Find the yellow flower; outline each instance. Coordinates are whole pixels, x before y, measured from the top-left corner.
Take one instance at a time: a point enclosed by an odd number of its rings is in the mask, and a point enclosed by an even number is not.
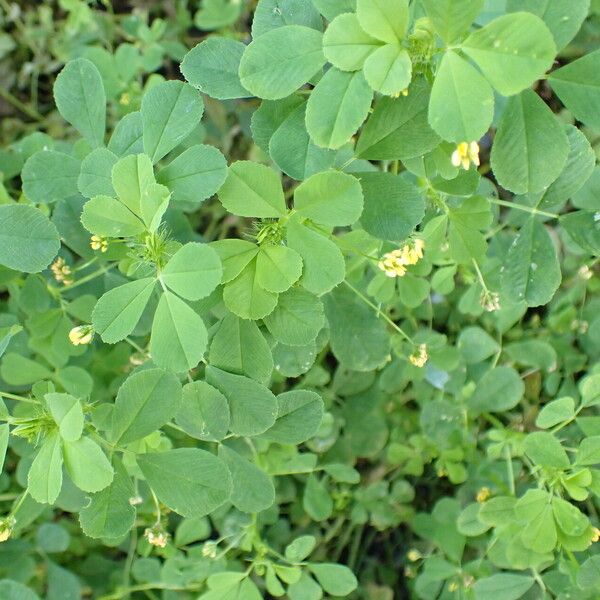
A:
[[[417,351],[409,356],[410,363],[419,368],[423,368],[428,360],[428,355],[427,348],[426,344],[420,344]]]
[[[454,582],[451,582],[448,587],[449,592],[453,593],[457,591],[458,591],[459,587],[458,583]]]
[[[0,519],[0,543],[7,541],[11,537],[13,529],[15,523],[15,519],[11,516]]]
[[[415,562],[421,559],[422,557],[421,553],[416,549],[411,549],[407,554],[408,561]]]
[[[480,303],[484,309],[488,312],[493,312],[501,309],[500,301],[499,293],[488,291],[490,290],[484,290],[481,295],[480,299]]]
[[[156,526],[151,528],[147,528],[144,533],[144,536],[150,545],[164,549],[167,545],[169,536],[160,526]]]
[[[406,273],[406,267],[408,264],[404,249],[398,249],[385,254],[378,264],[379,269],[383,271],[387,276],[391,278],[404,276]]]
[[[108,242],[107,238],[101,237],[103,236],[93,235],[90,239],[90,247],[94,250],[99,250],[104,254],[108,249]]]
[[[90,344],[93,338],[94,334],[93,328],[89,325],[83,325],[72,328],[69,334],[69,339],[72,344],[76,346],[81,345],[85,345]]]
[[[469,170],[472,163],[473,165],[480,166],[479,150],[480,150],[479,146],[477,142],[463,142],[458,144],[456,149],[452,155],[452,164],[456,167],[461,167],[465,170]]]
[[[425,245],[423,240],[419,239],[415,239],[411,246],[406,244],[403,249],[404,254],[409,265],[415,265],[419,260],[423,258]]]
[[[204,557],[213,559],[217,557],[217,551],[218,545],[213,541],[207,541],[204,545],[202,549],[202,554]]]
[[[73,283],[73,280],[71,276],[72,272],[70,267],[68,266],[63,258],[59,257],[52,264],[50,268],[56,281],[64,283],[65,285],[69,285]]]
[[[591,540],[594,544],[595,543],[600,541],[600,529],[596,527],[593,527],[593,536]]]
[[[491,492],[489,488],[487,487],[482,487],[478,492],[476,496],[476,501],[479,503],[483,503],[491,496]]]

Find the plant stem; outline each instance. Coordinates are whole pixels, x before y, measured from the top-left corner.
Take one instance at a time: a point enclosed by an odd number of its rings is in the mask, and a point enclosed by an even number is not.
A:
[[[38,111],[22,102],[16,97],[7,90],[0,87],[0,96],[18,110],[32,119],[39,122],[43,121],[44,117]]]
[[[345,279],[344,283],[364,302],[373,309],[376,313],[377,317],[381,317],[410,343],[414,346],[417,345],[411,337],[390,318],[365,296],[358,290],[347,281]]]
[[[530,213],[530,214],[543,216],[554,219],[559,219],[560,216],[557,214],[539,210],[537,208],[524,205],[518,204],[512,202],[496,199],[491,198],[490,202],[497,205],[507,207],[513,209],[519,210]]]

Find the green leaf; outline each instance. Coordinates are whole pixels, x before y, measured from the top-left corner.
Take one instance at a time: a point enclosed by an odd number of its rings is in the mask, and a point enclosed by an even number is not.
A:
[[[555,548],[557,540],[557,533],[553,515],[551,497],[546,491],[538,489],[530,489],[517,503],[514,510],[516,517],[526,524],[521,534],[522,541],[526,548],[533,550],[538,553],[545,553],[550,552]]]
[[[296,188],[294,196],[294,208],[298,214],[319,224],[327,226],[344,226],[353,224],[359,219],[363,209],[363,194],[360,184],[354,176],[337,171],[329,171],[314,175],[302,183]]]
[[[55,202],[75,196],[79,193],[77,184],[80,172],[81,164],[78,159],[66,154],[52,150],[41,150],[28,158],[21,172],[22,188],[26,197],[33,203],[46,204]]]
[[[390,337],[384,321],[379,319],[376,312],[362,301],[348,288],[343,287],[335,290],[325,298],[325,306],[326,316],[330,326],[330,342],[332,350],[337,359],[348,369],[361,372],[370,371],[379,367],[389,359],[390,349]]]
[[[119,160],[114,166],[112,172],[112,183],[120,201],[130,210],[137,215],[141,215],[142,198],[146,189],[155,182],[152,164],[149,157],[143,153],[136,155],[130,155]]]
[[[478,580],[473,587],[476,600],[488,600],[491,598],[498,600],[517,600],[523,596],[533,585],[535,581],[532,577],[525,575],[518,575],[510,573],[498,573],[488,577]]]
[[[0,596],[5,600],[40,600],[39,596],[23,584],[9,579],[2,579],[0,582]]]
[[[143,126],[143,141],[145,153],[149,155],[153,163],[157,162],[182,142],[200,122],[204,109],[204,105],[200,94],[191,86],[180,81],[165,81],[150,88],[144,95],[142,100],[141,111]]]
[[[600,256],[600,221],[597,217],[598,211],[585,211],[581,210],[560,217],[560,223],[575,243],[581,247],[584,251],[596,256]]]
[[[555,521],[560,530],[567,535],[572,536],[581,536],[590,526],[590,522],[587,516],[582,513],[578,508],[566,500],[558,497],[554,496],[552,500],[552,507]]]
[[[119,158],[112,152],[104,148],[97,148],[91,152],[82,160],[80,173],[77,182],[78,189],[84,197],[91,198],[100,195],[114,196],[115,192],[112,186],[111,178],[112,168]]]
[[[273,170],[263,165],[248,161],[239,161],[232,164],[229,169],[226,181],[221,188],[218,195],[221,202],[228,211],[240,216],[249,217],[272,218],[278,218],[284,215],[286,211],[285,201],[280,176]]]
[[[59,251],[60,245],[59,235],[57,229],[41,211],[31,206],[23,205],[7,204],[0,207],[0,264],[13,269],[30,273],[39,272],[46,268]]]
[[[316,564],[309,564],[310,571],[314,574],[324,591],[334,596],[346,596],[352,593],[357,588],[358,584],[356,577],[349,568],[343,565],[326,563]]]
[[[571,62],[550,74],[548,80],[556,94],[575,118],[596,129],[600,128],[600,50],[597,50],[575,61]]]
[[[188,300],[199,300],[209,295],[220,284],[223,273],[221,262],[217,253],[213,248],[205,244],[197,243],[188,243],[181,247],[171,258],[161,273],[161,279],[165,285],[175,293]]]
[[[279,342],[291,346],[303,346],[314,340],[325,324],[324,309],[321,301],[313,294],[299,288],[293,288],[280,296],[277,306],[271,314],[264,318],[264,322],[272,336]]]
[[[328,70],[316,86],[309,97],[306,109],[306,126],[312,140],[319,146],[335,149],[339,148],[348,142],[365,120],[368,115],[373,97],[373,92],[361,71],[351,73],[340,71],[334,67]]]
[[[309,440],[317,433],[323,417],[324,407],[322,399],[317,393],[307,390],[293,390],[277,395],[278,408],[276,422],[259,437],[282,444],[297,445]]]
[[[462,44],[462,50],[475,61],[493,87],[503,95],[510,96],[523,91],[543,76],[552,65],[557,51],[552,35],[542,20],[531,13],[520,12],[501,16],[482,28],[471,34]]]
[[[439,136],[447,141],[459,143],[479,140],[488,130],[492,122],[494,114],[494,95],[491,87],[475,68],[453,51],[447,51],[444,56],[436,75],[432,90],[429,107],[429,123]]]
[[[191,518],[205,516],[220,506],[230,498],[232,490],[232,479],[226,464],[220,459],[207,451],[191,448],[181,448],[164,452],[138,455],[136,460],[149,485],[161,502],[180,515]]]
[[[6,423],[1,425],[0,426],[0,472],[4,471],[3,470],[7,451],[10,432],[10,426]]]
[[[297,538],[285,547],[285,558],[294,563],[298,563],[303,561],[312,553],[316,546],[316,538],[311,535],[304,535]]]
[[[517,194],[542,192],[560,176],[569,154],[569,142],[563,127],[550,109],[533,90],[528,90],[510,99],[505,110],[497,132],[491,155],[491,163],[495,176],[503,187]]]
[[[303,103],[290,113],[273,134],[269,142],[269,153],[274,162],[284,173],[297,180],[303,180],[318,172],[326,170],[334,165],[336,153],[332,150],[320,147],[313,143],[306,128],[306,117],[307,103]]]
[[[116,444],[126,444],[146,436],[155,431],[171,420],[179,408],[182,396],[181,385],[178,379],[174,374],[158,369],[149,369],[134,373],[128,377],[119,389],[112,413],[111,439]]]
[[[209,365],[206,370],[206,381],[211,385],[217,388],[227,399],[229,403],[231,418],[230,430],[237,435],[250,437],[261,434],[274,424],[277,414],[277,400],[271,391],[267,388],[249,378],[228,373]]]
[[[570,397],[563,397],[550,402],[543,407],[536,420],[536,426],[542,429],[548,429],[563,422],[567,421],[573,418],[575,414],[575,401]]]
[[[214,387],[203,381],[195,381],[185,385],[183,389],[183,400],[175,417],[176,422],[187,434],[196,439],[207,441],[215,441],[222,440],[226,435],[229,428],[230,414],[227,399]]]
[[[171,292],[165,291],[162,295],[155,314],[152,329],[150,344],[150,352],[156,365],[177,372],[184,372],[196,367],[202,359],[208,344],[208,334],[202,318],[186,303]]]
[[[265,290],[259,283],[257,273],[257,259],[253,259],[236,278],[225,286],[223,292],[223,300],[227,308],[232,312],[243,319],[249,319],[256,320],[264,318],[273,311],[277,303],[278,298],[278,294]]]
[[[449,211],[449,240],[451,255],[458,262],[462,264],[472,264],[472,260],[482,260],[487,250],[487,244],[484,235],[480,232],[490,226],[492,218],[489,201],[482,197],[474,196],[464,201],[459,207]]]
[[[600,585],[600,555],[596,555],[587,559],[581,566],[577,574],[577,584],[582,588],[586,590],[592,590],[597,589]]]
[[[256,144],[267,154],[269,153],[269,143],[271,138],[296,108],[306,102],[299,95],[295,94],[286,98],[275,101],[263,101],[258,109],[252,114],[251,125],[252,136]]]
[[[318,522],[327,520],[331,515],[333,511],[333,501],[329,493],[325,481],[319,481],[312,472],[308,477],[304,490],[303,501],[303,507],[305,511],[313,520]]]
[[[532,433],[526,436],[524,443],[524,448],[526,453],[533,462],[537,465],[545,467],[552,467],[560,469],[564,469],[570,467],[570,462],[566,452],[557,438],[552,434],[548,432],[540,432]]]
[[[360,25],[365,32],[379,40],[389,43],[397,43],[403,39],[407,29],[409,17],[409,13],[408,0],[357,0],[357,9],[356,14]]]
[[[23,327],[20,325],[14,325],[7,327],[0,327],[0,358],[4,354],[10,342],[14,336],[22,331]]]
[[[108,144],[108,149],[116,155],[122,157],[134,154],[139,154],[143,152],[143,128],[141,114],[138,110],[125,115],[116,125]]]
[[[428,85],[421,79],[412,84],[408,96],[396,98],[382,98],[377,103],[372,114],[365,124],[356,147],[356,157],[371,160],[405,160],[421,156],[429,152],[439,144],[440,139],[428,124],[428,110],[430,91]]]
[[[475,326],[466,327],[460,332],[457,343],[457,347],[463,356],[467,364],[475,364],[483,361],[489,358],[500,350],[498,343],[485,331],[479,327]]]
[[[508,0],[506,9],[511,12],[527,11],[537,15],[543,20],[553,35],[557,46],[559,50],[565,47],[575,36],[588,15],[591,0]]]
[[[98,301],[92,313],[92,323],[96,332],[100,334],[105,343],[115,343],[127,337],[133,330],[137,324],[154,290],[156,282],[154,278],[150,277],[134,281],[112,289],[105,293]]]
[[[160,225],[162,218],[168,207],[171,194],[165,186],[159,184],[153,183],[144,188],[140,201],[140,213],[143,221],[148,231],[152,233],[156,232]]]
[[[382,240],[399,242],[407,238],[422,220],[425,212],[425,204],[422,192],[405,178],[395,176],[391,173],[373,172],[375,173],[359,173],[358,176],[364,193],[364,210],[360,219],[361,226],[370,234]]]
[[[492,412],[503,412],[511,409],[518,405],[525,391],[525,385],[517,372],[510,367],[500,366],[489,370],[478,382],[474,393],[468,401],[469,410],[477,413]]]
[[[189,83],[213,98],[222,99],[244,98],[250,96],[248,92],[241,84],[239,74],[239,67],[245,48],[243,43],[230,38],[213,36],[198,44],[186,54],[181,64],[181,72]]]
[[[448,44],[457,40],[461,35],[467,31],[473,22],[482,10],[484,5],[484,0],[421,0],[424,6],[428,16],[431,20],[434,27],[437,32],[443,39]]]
[[[543,209],[555,209],[571,198],[587,183],[594,171],[596,159],[594,151],[585,135],[580,130],[568,124],[565,129],[569,140],[570,150],[567,160],[560,175],[548,188],[545,192],[539,206]]]
[[[85,58],[78,58],[67,63],[56,79],[54,86],[54,96],[57,108],[62,116],[79,131],[84,138],[94,147],[102,146],[104,137],[106,114],[106,97],[101,75],[95,65]]]
[[[139,218],[135,215],[120,201],[108,196],[97,196],[85,204],[83,210],[81,217],[81,221],[83,225],[89,232],[100,236],[111,237],[130,237],[138,235],[145,231],[144,225]]]
[[[184,203],[196,206],[219,190],[227,177],[227,162],[221,152],[216,148],[206,145],[196,145],[187,149],[159,172],[157,178],[158,182],[168,187],[172,194],[174,204]]]
[[[321,68],[325,62],[322,46],[322,35],[319,31],[300,25],[288,25],[270,31],[255,39],[245,50],[240,63],[239,73],[242,86],[258,97],[268,99],[277,99],[287,97],[311,79]]]
[[[581,465],[595,465],[600,464],[600,435],[589,437],[583,439],[579,447],[576,457],[576,464]]]
[[[114,476],[114,470],[100,446],[87,437],[82,437],[75,442],[63,441],[63,449],[64,461],[67,472],[76,486],[86,492],[98,492],[110,485]]]
[[[61,490],[63,481],[62,470],[63,461],[61,447],[61,440],[57,432],[48,434],[34,459],[29,470],[27,481],[28,485],[27,489],[32,498],[38,502],[45,504],[54,504]]]
[[[390,43],[379,48],[366,59],[364,66],[364,75],[368,83],[373,90],[389,96],[397,96],[409,87],[412,77],[412,63],[407,50],[398,44]]]
[[[323,22],[317,10],[313,7],[312,2],[306,2],[303,0],[286,0],[284,3],[279,0],[259,0],[258,4],[254,13],[251,32],[253,38],[257,38],[271,30],[288,25],[304,25],[321,31],[323,27]]]
[[[227,239],[217,241],[211,243],[211,247],[215,249],[219,255],[223,268],[223,272],[222,283],[230,282],[238,276],[256,256],[259,250],[257,245],[249,241],[237,239]]]
[[[228,314],[222,320],[213,336],[208,357],[210,364],[223,370],[233,373],[247,376],[261,383],[267,383],[271,376],[273,368],[273,360],[270,347],[257,325],[252,321],[240,319],[234,315]]]
[[[54,420],[59,427],[59,433],[61,438],[70,442],[76,442],[81,436],[83,431],[84,421],[84,416],[82,406],[78,399],[68,394],[58,393],[49,393],[44,396],[46,404]]]
[[[302,273],[302,260],[300,256],[297,252],[286,246],[265,244],[260,247],[256,260],[256,283],[262,288],[270,292],[277,293],[285,292],[299,279]]]
[[[508,298],[512,298],[518,301],[525,301],[528,306],[539,306],[547,304],[553,297],[562,279],[560,266],[553,241],[544,225],[533,217],[525,223],[509,250],[502,274],[502,292]]]
[[[362,28],[356,15],[351,13],[345,13],[336,17],[329,25],[323,37],[323,51],[328,61],[332,63],[335,67],[343,71],[357,71],[362,69],[367,58],[378,48],[382,45],[380,41],[366,33]]]
[[[92,495],[88,504],[82,508],[79,514],[79,521],[84,534],[92,538],[119,539],[128,533],[132,528],[135,522],[136,510],[130,503],[130,499],[135,496],[135,489],[131,480],[121,461],[114,457],[113,462],[115,470],[115,476],[110,485],[101,491]]]
[[[289,247],[297,251],[302,256],[304,267],[300,282],[303,287],[314,294],[319,295],[329,291],[343,281],[346,273],[345,263],[342,253],[335,244],[324,236],[294,219],[288,223],[287,232],[287,242]]]
[[[233,505],[239,510],[246,513],[258,513],[271,507],[275,500],[275,490],[272,480],[265,472],[236,452],[224,445],[219,445],[219,456],[225,463],[230,471],[233,483],[233,488],[230,500]]]

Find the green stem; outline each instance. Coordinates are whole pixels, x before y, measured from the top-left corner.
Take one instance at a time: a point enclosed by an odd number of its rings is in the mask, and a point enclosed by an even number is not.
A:
[[[524,211],[534,215],[538,215],[554,219],[558,219],[561,217],[557,214],[539,210],[537,208],[524,205],[518,204],[511,202],[498,199],[491,198],[490,202],[497,205],[507,207],[513,209]]]
[[[94,279],[105,274],[116,265],[110,265],[110,266],[102,268],[86,276],[72,284],[64,287],[59,290],[60,293],[65,293],[63,292],[69,291]]]
[[[411,337],[390,318],[365,296],[358,290],[347,281],[345,279],[344,283],[364,302],[374,310],[377,316],[382,318],[399,333],[411,344],[415,347],[417,345]]]
[[[0,391],[0,398],[5,397],[14,400],[28,403],[33,404],[38,404],[38,401],[30,398],[26,398],[19,395],[14,394],[4,391]]]
[[[30,107],[21,101],[7,90],[0,87],[0,96],[18,110],[32,119],[39,122],[43,121],[44,117],[38,111],[31,107]]]
[[[506,458],[508,479],[510,490],[512,496],[516,496],[516,491],[514,477],[514,472],[510,450],[509,446],[507,444],[504,449]]]

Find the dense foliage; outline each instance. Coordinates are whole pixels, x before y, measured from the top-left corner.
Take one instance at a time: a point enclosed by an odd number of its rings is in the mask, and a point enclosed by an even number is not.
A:
[[[600,593],[600,237],[600,1],[591,0],[212,0],[138,3],[72,0],[21,3],[0,0],[0,345],[0,600],[79,599],[319,600],[323,598],[450,600],[599,599]]]

